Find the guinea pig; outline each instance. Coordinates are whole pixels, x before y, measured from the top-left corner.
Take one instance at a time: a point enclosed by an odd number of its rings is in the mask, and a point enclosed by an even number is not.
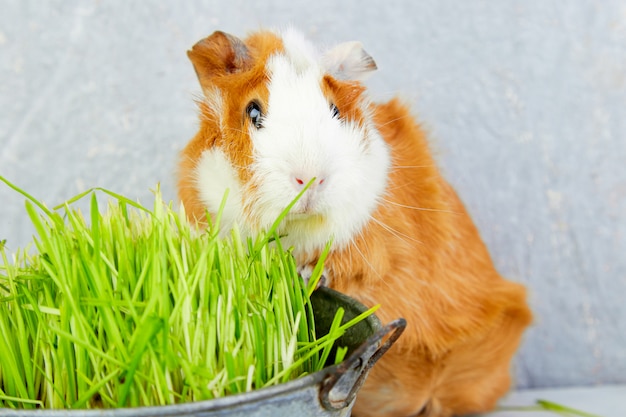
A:
[[[202,222],[207,212],[215,215],[228,189],[220,226],[228,228],[235,224],[247,235],[266,229],[308,183],[309,187],[281,224],[282,245],[291,247],[303,275],[315,264],[328,241],[333,243],[324,265],[325,284],[370,306],[380,304],[377,314],[383,323],[403,316],[408,322],[405,332],[372,369],[353,406],[354,416],[452,416],[491,410],[510,387],[510,362],[531,319],[524,286],[504,279],[498,274],[478,231],[452,187],[443,178],[430,151],[426,136],[406,105],[397,99],[381,104],[370,101],[362,81],[376,69],[376,63],[358,42],[343,43],[327,50],[318,49],[295,30],[254,32],[244,40],[219,31],[195,44],[188,53],[204,95],[199,101],[200,122],[199,131],[181,153],[178,182],[179,196],[190,219]]]

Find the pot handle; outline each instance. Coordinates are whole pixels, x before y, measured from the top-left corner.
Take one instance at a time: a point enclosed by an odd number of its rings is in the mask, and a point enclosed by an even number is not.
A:
[[[361,345],[345,360],[336,367],[322,383],[320,394],[320,400],[323,407],[327,410],[340,410],[350,405],[364,382],[369,371],[383,354],[389,349],[402,333],[406,326],[406,319],[398,318],[384,326],[369,338]],[[388,336],[385,342],[380,346],[382,339]]]

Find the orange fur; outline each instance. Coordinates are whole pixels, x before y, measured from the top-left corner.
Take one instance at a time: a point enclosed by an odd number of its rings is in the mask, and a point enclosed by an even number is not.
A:
[[[361,105],[363,94],[365,90],[364,86],[357,82],[349,82],[337,80],[330,75],[326,75],[322,81],[321,87],[327,97],[331,99],[336,106],[340,109],[342,118],[361,125],[363,121],[363,113],[361,109]]]
[[[349,247],[331,252],[325,265],[332,287],[369,305],[382,304],[377,314],[384,323],[403,316],[408,322],[406,331],[372,370],[357,398],[353,413],[358,417],[381,416],[387,417],[428,416],[445,417],[489,410],[510,386],[509,366],[522,334],[532,319],[523,286],[503,279],[497,272],[474,224],[452,188],[442,177],[430,153],[425,134],[415,122],[408,109],[396,99],[387,103],[370,106],[376,125],[392,152],[392,164],[387,191],[369,223]],[[270,54],[281,49],[280,38],[261,31],[245,41],[252,60],[239,63],[223,34],[217,33],[197,44],[189,54],[205,92],[215,87],[221,92],[224,105],[223,113],[217,116],[206,103],[200,103],[201,115],[199,132],[183,151],[180,166],[179,195],[191,219],[203,219],[206,208],[200,203],[192,172],[202,151],[216,145],[224,149],[243,184],[252,187],[248,170],[251,152],[244,113],[246,104],[252,99],[267,102],[265,63]],[[360,83],[341,81],[326,75],[321,84],[324,93],[337,105],[343,116],[358,121],[365,117],[357,104],[361,99],[364,88]],[[300,263],[315,262],[319,253],[310,253],[298,259]]]
[[[358,396],[354,411],[356,417],[385,416],[449,416],[489,410],[510,387],[509,363],[519,343],[523,331],[531,321],[531,314],[525,300],[525,290],[521,285],[504,280],[496,271],[476,228],[456,194],[441,176],[430,154],[423,131],[417,126],[406,107],[395,100],[375,107],[376,123],[392,150],[393,164],[388,193],[371,222],[353,246],[330,255],[325,265],[333,279],[332,286],[368,305],[381,304],[378,315],[384,323],[403,316],[408,321],[407,329],[394,346],[375,366]]]

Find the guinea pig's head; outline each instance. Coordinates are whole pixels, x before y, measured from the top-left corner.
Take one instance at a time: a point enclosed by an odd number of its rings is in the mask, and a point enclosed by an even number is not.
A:
[[[373,122],[371,106],[360,81],[377,66],[357,42],[341,44],[324,52],[319,51],[295,30],[280,32],[258,32],[243,40],[219,31],[199,42],[188,52],[202,88],[203,97],[199,102],[201,114],[199,132],[183,151],[180,164],[179,195],[190,217],[202,220],[206,213],[217,214],[226,189],[228,193],[221,219],[221,228],[230,228],[235,222],[247,235],[268,228],[309,182],[309,187],[286,216],[279,229],[285,245],[293,246],[297,252],[320,250],[331,238],[335,247],[344,247],[363,230],[378,205],[386,187],[390,160],[389,150]]]

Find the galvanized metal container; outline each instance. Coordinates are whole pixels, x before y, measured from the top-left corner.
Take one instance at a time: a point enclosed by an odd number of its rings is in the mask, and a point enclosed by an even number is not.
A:
[[[383,326],[374,314],[347,331],[338,342],[338,346],[348,346],[348,353],[345,360],[339,364],[326,367],[320,371],[290,382],[241,394],[211,400],[164,406],[109,409],[59,410],[15,410],[0,408],[0,416],[7,417],[171,417],[175,416],[196,417],[340,417],[349,416],[357,393],[375,362],[381,357],[400,335],[407,323],[401,318]],[[327,288],[320,288],[311,296],[316,322],[316,332],[321,335],[326,334],[339,307],[345,308],[344,322],[367,310],[364,306],[352,298]]]

